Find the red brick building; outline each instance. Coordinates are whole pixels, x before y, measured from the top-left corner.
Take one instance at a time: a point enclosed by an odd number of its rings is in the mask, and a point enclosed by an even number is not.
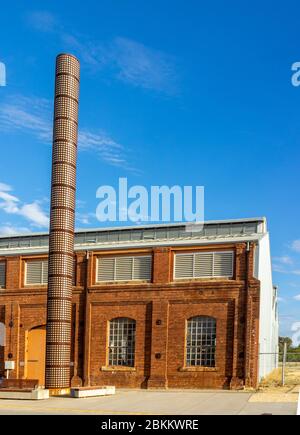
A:
[[[237,388],[245,385],[255,388],[259,378],[276,365],[276,357],[267,362],[261,354],[276,347],[277,333],[276,295],[273,290],[268,267],[259,265],[269,261],[269,249],[263,246],[268,236],[265,219],[238,220],[206,222],[201,232],[189,232],[183,224],[77,231],[75,239],[74,280],[72,311],[72,336],[71,385],[89,385],[110,384],[119,387],[164,388]],[[39,378],[42,386],[44,382],[48,238],[47,234],[0,237],[0,323],[5,324],[6,336],[0,348],[0,376],[5,374],[5,362],[12,361],[15,368],[9,371],[9,376],[17,378]],[[266,323],[271,326],[267,328],[261,327]]]

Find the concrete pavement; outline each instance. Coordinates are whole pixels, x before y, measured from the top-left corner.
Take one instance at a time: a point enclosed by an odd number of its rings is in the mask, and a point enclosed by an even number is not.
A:
[[[53,415],[53,414],[68,415],[145,415],[149,414],[160,415],[172,414],[179,415],[254,415],[266,413],[285,415],[296,415],[297,402],[266,402],[248,401],[253,394],[245,392],[226,391],[172,390],[155,391],[143,390],[117,390],[116,395],[95,398],[77,399],[65,397],[53,397],[48,400],[42,401],[0,400],[0,415],[14,414]]]

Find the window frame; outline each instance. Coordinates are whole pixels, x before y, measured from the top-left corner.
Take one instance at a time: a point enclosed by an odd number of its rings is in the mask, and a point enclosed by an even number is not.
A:
[[[107,323],[107,340],[106,363],[106,367],[115,369],[119,370],[126,369],[130,370],[131,369],[135,369],[136,359],[136,332],[137,328],[136,327],[137,323],[135,319],[128,317],[123,316],[121,317],[117,317],[110,319]],[[126,364],[111,364],[111,348],[119,349],[121,346],[111,346],[111,326],[113,322],[117,323],[116,321],[126,320],[128,325],[129,321],[133,326],[134,324],[133,344],[131,347],[127,345],[126,350],[126,355],[128,360],[128,349],[131,349],[132,361],[132,365]],[[118,332],[121,330],[118,324]],[[121,333],[125,332],[122,329]],[[118,342],[120,339],[118,335]],[[118,357],[118,351],[117,353],[117,359]],[[128,337],[127,340],[128,342]]]
[[[205,369],[212,370],[217,370],[217,331],[218,329],[217,324],[217,320],[215,317],[207,315],[196,315],[186,319],[185,324],[185,332],[184,355],[184,368],[188,370],[201,370]],[[188,361],[188,322],[197,318],[214,320],[214,333],[215,331],[214,345],[209,345],[214,347],[213,353],[213,357],[214,365],[200,364],[191,365]],[[190,346],[191,351],[193,347],[196,349],[202,346],[197,344],[193,346],[191,344]],[[205,359],[207,360],[208,358],[206,355]]]

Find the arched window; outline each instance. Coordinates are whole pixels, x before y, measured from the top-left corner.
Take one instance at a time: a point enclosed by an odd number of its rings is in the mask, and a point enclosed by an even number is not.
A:
[[[109,366],[123,366],[134,367],[135,359],[135,340],[136,324],[135,320],[128,318],[114,318],[109,323]]]
[[[186,366],[198,366],[215,367],[216,334],[216,321],[214,318],[205,316],[198,316],[190,318],[187,322],[186,347]]]

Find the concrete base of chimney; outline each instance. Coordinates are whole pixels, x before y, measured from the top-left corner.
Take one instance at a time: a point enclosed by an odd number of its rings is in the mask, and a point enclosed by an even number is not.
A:
[[[101,396],[114,395],[115,393],[115,386],[94,386],[92,387],[85,387],[71,388],[71,397],[75,398],[79,398],[96,397]]]
[[[21,400],[42,400],[49,399],[49,390],[40,388],[31,390],[20,389],[20,390],[16,389],[12,389],[6,388],[8,389],[1,389],[0,392],[0,399]]]

